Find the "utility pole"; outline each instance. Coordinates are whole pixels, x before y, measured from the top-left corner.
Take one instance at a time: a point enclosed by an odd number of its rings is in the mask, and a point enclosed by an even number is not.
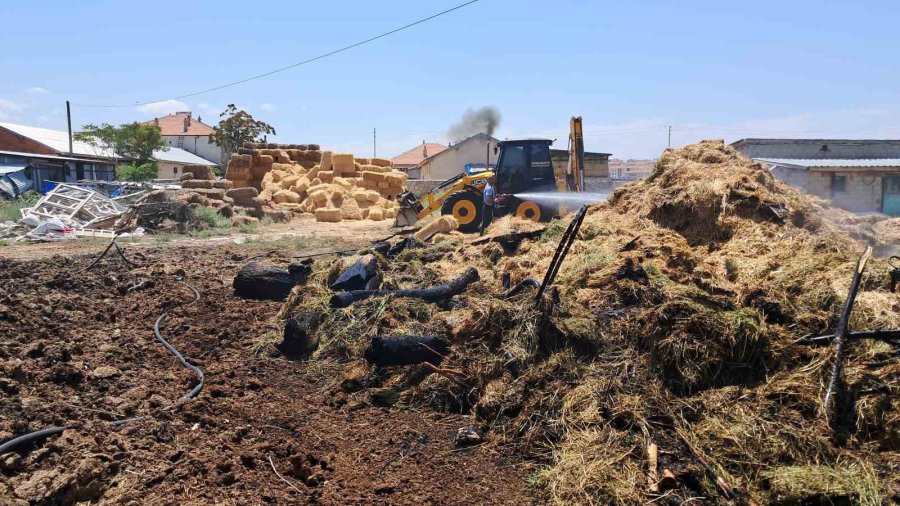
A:
[[[671,148],[671,136],[672,126],[668,126],[668,147]]]
[[[376,132],[377,128],[373,128],[373,157],[377,158],[377,153]]]
[[[66,104],[66,108],[68,127],[68,137],[69,155],[73,154],[73,144],[72,127],[70,103],[67,99]]]

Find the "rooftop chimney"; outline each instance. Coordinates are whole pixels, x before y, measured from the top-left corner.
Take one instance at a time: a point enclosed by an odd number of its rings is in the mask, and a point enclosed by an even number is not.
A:
[[[183,131],[186,132],[188,131],[188,128],[190,124],[190,118],[191,117],[187,116],[184,118],[183,125]]]
[[[423,150],[423,158],[428,158],[427,149],[426,144],[424,139],[422,144]]]

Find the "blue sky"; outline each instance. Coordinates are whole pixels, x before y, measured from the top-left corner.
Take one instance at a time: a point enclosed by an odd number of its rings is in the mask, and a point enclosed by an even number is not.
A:
[[[481,0],[475,4],[424,24],[344,53],[256,81],[203,95],[141,107],[95,108],[73,106],[73,124],[144,120],[176,110],[191,110],[210,123],[228,103],[235,103],[274,126],[281,142],[322,144],[326,148],[372,156],[372,127],[378,127],[378,155],[393,156],[426,140],[446,143],[448,127],[467,109],[493,104],[504,115],[497,137],[550,136],[564,149],[570,115],[584,116],[587,149],[625,158],[653,158],[666,146],[666,125],[673,125],[674,146],[705,138],[794,137],[900,138],[900,29],[900,1],[763,1],[751,2],[695,1]],[[141,2],[101,0],[79,2],[34,0],[30,2],[2,2],[0,120],[65,129],[65,99],[75,103],[128,104],[177,96],[258,74],[350,44],[453,6],[464,0],[298,1],[243,2],[198,0]]]

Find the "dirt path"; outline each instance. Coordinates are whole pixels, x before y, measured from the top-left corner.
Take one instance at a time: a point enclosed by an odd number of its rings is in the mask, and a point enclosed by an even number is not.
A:
[[[96,502],[102,504],[477,504],[527,504],[537,502],[526,480],[533,470],[513,453],[491,443],[460,451],[452,441],[458,428],[472,421],[462,416],[385,409],[347,402],[338,380],[345,365],[292,362],[255,351],[279,303],[242,301],[233,297],[229,283],[244,259],[259,252],[258,244],[279,245],[259,242],[242,245],[145,244],[128,250],[144,267],[129,270],[122,260],[104,261],[98,269],[72,275],[88,258],[74,257],[65,249],[35,261],[0,260],[0,390],[6,400],[0,404],[0,439],[55,425],[74,427],[21,454],[0,455],[0,504]],[[151,327],[159,312],[171,309],[161,332],[206,374],[206,385],[197,399],[181,404],[173,402],[195,385],[195,379],[154,338]],[[183,309],[192,293],[175,279],[183,273],[203,296],[197,305]],[[108,421],[148,413],[151,417],[111,429]],[[270,259],[284,262],[297,250],[281,248]],[[151,284],[133,292],[126,289],[148,279]]]
[[[295,217],[290,223],[277,223],[256,228],[252,233],[242,233],[236,229],[229,235],[202,237],[169,234],[159,235],[148,234],[140,237],[119,239],[117,243],[132,249],[142,249],[163,246],[171,247],[180,246],[188,247],[197,246],[203,247],[237,245],[252,243],[279,248],[311,249],[326,247],[352,247],[390,236],[397,230],[391,228],[391,222],[353,221],[338,223],[320,223],[310,216]],[[96,238],[80,238],[76,240],[44,243],[14,243],[0,247],[0,259],[30,260],[60,256],[93,255],[108,243],[108,239]]]

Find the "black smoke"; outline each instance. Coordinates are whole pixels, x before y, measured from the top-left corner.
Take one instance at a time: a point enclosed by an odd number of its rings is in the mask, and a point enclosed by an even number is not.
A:
[[[451,126],[448,132],[448,136],[452,142],[460,141],[471,136],[482,132],[492,136],[501,121],[501,116],[498,110],[492,106],[486,106],[478,109],[467,109],[459,122]]]

